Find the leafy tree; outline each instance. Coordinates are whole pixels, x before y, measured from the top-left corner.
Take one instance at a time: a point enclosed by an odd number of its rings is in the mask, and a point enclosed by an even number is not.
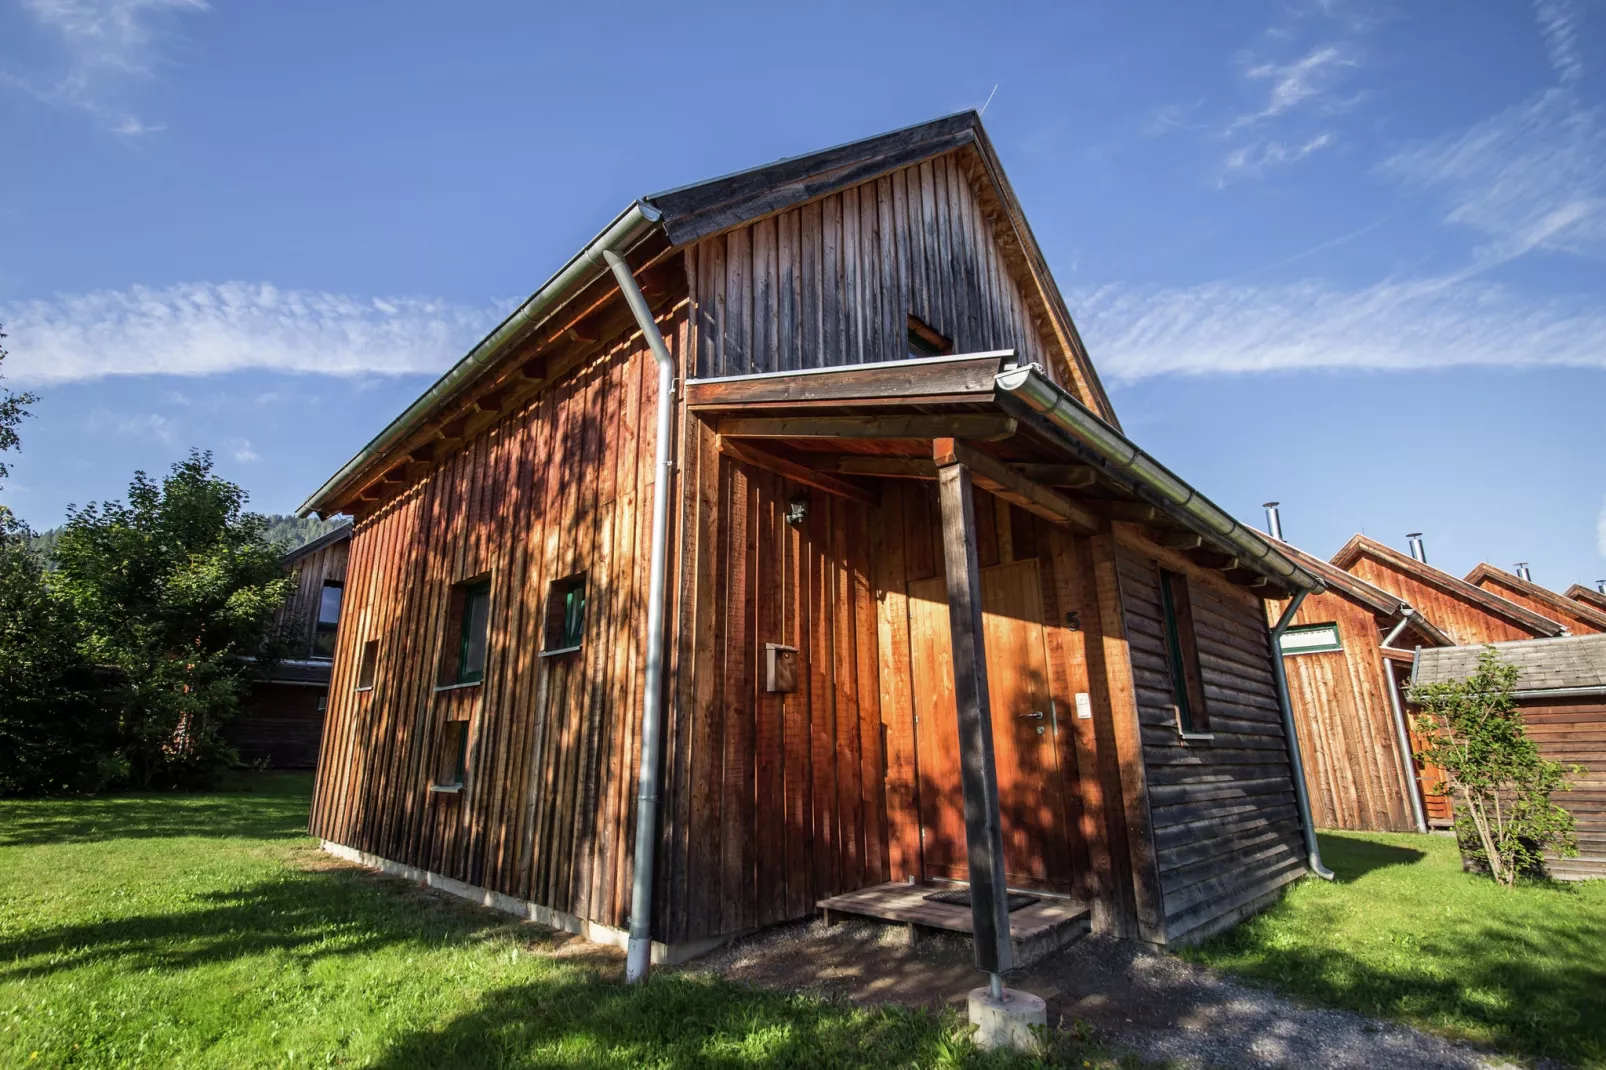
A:
[[[37,401],[37,396],[27,392],[18,393],[0,386],[0,454],[17,449],[20,443],[17,429],[22,419],[29,415],[29,406]],[[9,466],[0,458],[0,481],[9,476]],[[4,363],[8,352],[0,344],[0,366]],[[6,336],[0,323],[0,341]]]
[[[159,484],[137,471],[126,500],[72,509],[55,550],[58,566],[54,582],[84,623],[83,651],[96,663],[116,669],[112,691],[130,780],[141,788],[205,784],[234,757],[220,736],[220,727],[236,713],[261,662],[240,660],[273,654],[268,640],[275,614],[293,588],[266,533],[266,518],[242,511],[247,495],[237,486],[213,475],[211,453],[193,452]]]
[[[97,692],[90,668],[79,653],[81,634],[69,608],[48,589],[41,560],[29,548],[29,530],[0,505],[0,795],[95,791],[116,773],[116,765],[108,761],[112,745],[111,722]]]
[[[1420,707],[1416,728],[1426,743],[1417,757],[1444,770],[1444,780],[1432,790],[1453,795],[1456,802],[1456,830],[1464,856],[1486,867],[1497,883],[1510,887],[1520,874],[1541,872],[1546,849],[1569,858],[1577,855],[1573,816],[1550,800],[1554,793],[1572,788],[1566,777],[1583,775],[1585,769],[1544,759],[1526,732],[1521,712],[1513,697],[1519,669],[1501,661],[1492,645],[1480,655],[1478,671],[1464,680],[1413,687],[1410,698]]]

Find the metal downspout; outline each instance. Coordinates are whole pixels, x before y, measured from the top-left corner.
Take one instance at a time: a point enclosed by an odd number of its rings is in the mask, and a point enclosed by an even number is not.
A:
[[[1415,759],[1411,749],[1405,715],[1400,699],[1397,679],[1392,662],[1388,657],[1382,655],[1381,660],[1389,695],[1405,779],[1406,790],[1411,803],[1413,817],[1419,833],[1426,833],[1428,829],[1425,813],[1415,772]]]
[[[1295,719],[1293,714],[1280,643],[1281,637],[1309,592],[1299,589],[1270,633],[1272,661],[1285,732],[1285,738],[1291,766],[1295,795],[1308,855],[1307,862],[1311,872],[1325,880],[1332,881],[1336,875],[1322,864],[1308,798]]]
[[[651,922],[658,806],[664,669],[664,647],[669,486],[675,465],[671,454],[675,364],[644,297],[623,257],[606,247],[600,253],[618,281],[621,291],[658,364],[659,377],[652,531],[647,616],[647,638],[638,793],[638,803],[626,975],[627,983],[639,983],[647,978],[651,955]]]

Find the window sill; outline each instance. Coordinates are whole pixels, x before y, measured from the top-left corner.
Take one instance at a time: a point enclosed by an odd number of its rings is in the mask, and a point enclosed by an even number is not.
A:
[[[441,684],[433,687],[433,692],[437,692],[449,691],[473,687],[478,687],[482,685],[483,680],[474,680],[448,684]]]
[[[543,658],[562,655],[576,652],[582,649],[581,645],[570,646],[539,651],[539,656]]]
[[[1208,732],[1202,733],[1185,731],[1179,733],[1180,738],[1186,742],[1206,742],[1215,740],[1214,734]]]
[[[460,794],[464,786],[460,783],[456,784],[432,784],[428,789],[430,793],[447,794]]]
[[[358,692],[370,692],[374,690],[374,685],[367,685],[365,686],[357,686],[354,690]]]

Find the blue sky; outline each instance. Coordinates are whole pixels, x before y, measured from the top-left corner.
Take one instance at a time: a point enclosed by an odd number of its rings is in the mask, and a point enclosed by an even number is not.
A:
[[[1538,581],[1557,588],[1606,575],[1606,72],[1606,3],[1574,0],[1464,4],[1296,3],[815,4],[808,7],[610,5],[231,3],[226,0],[0,0],[0,321],[7,323],[10,383],[42,394],[3,499],[38,528],[58,524],[67,505],[121,494],[134,467],[160,471],[192,446],[209,447],[264,512],[291,508],[634,196],[983,104],[988,128],[1130,435],[1233,512],[1255,522],[1265,498],[1282,499],[1288,537],[1326,556],[1357,529],[1399,546],[1406,531],[1425,530],[1431,560],[1453,570],[1528,560]]]

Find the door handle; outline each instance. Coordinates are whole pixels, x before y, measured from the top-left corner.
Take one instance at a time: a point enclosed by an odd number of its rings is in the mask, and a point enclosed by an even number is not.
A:
[[[1021,713],[1016,715],[1022,718],[1039,720],[1044,718],[1045,714],[1041,711],[1036,711],[1029,713]]]

